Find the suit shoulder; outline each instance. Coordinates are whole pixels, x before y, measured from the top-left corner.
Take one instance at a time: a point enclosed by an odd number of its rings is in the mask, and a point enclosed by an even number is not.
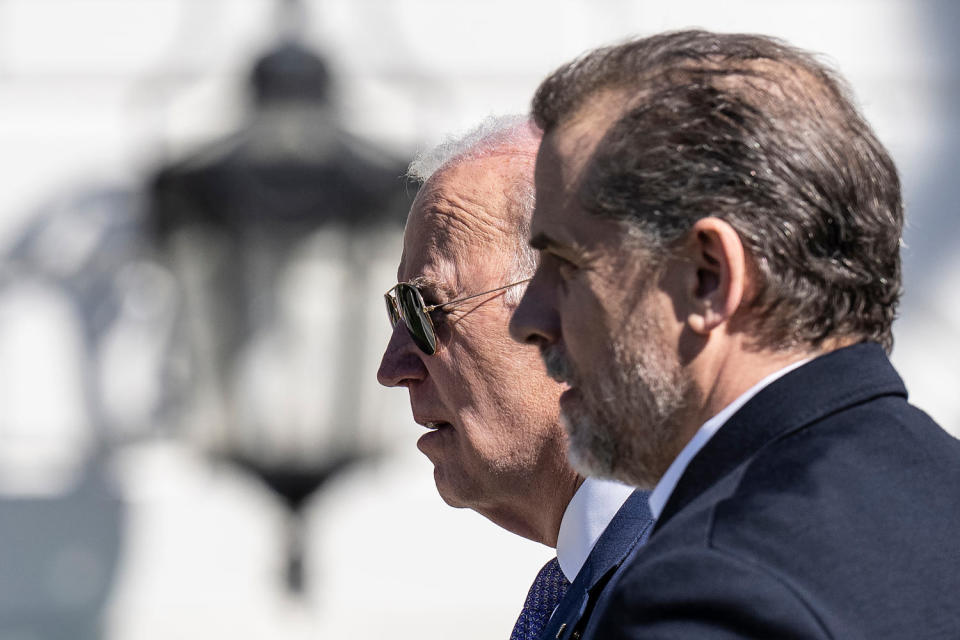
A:
[[[883,514],[913,512],[909,505],[922,504],[922,512],[915,514],[921,519],[944,519],[944,510],[960,514],[960,492],[942,491],[944,486],[960,486],[960,443],[922,412],[901,398],[885,397],[827,416],[816,422],[771,441],[726,478],[717,483],[715,526],[729,520],[737,524],[754,521],[757,514],[779,513],[788,520],[821,521],[843,521]]]
[[[656,550],[645,550],[627,566],[612,590],[607,607],[599,613],[595,628],[588,637],[609,640],[633,638],[671,638],[708,637],[714,640],[781,637],[836,638],[806,597],[767,567],[722,550],[690,546]],[[846,635],[844,640],[856,640],[862,636]]]

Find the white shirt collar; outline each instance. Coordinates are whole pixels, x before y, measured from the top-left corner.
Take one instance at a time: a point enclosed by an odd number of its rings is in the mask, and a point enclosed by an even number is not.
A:
[[[567,506],[560,525],[557,544],[557,556],[561,569],[568,580],[573,582],[599,538],[627,499],[635,489],[614,481],[588,477],[580,486]]]
[[[690,461],[729,419],[733,415],[756,394],[782,376],[810,361],[813,358],[807,358],[791,364],[765,377],[704,423],[671,464],[650,495],[648,501],[650,510],[655,520],[659,518],[669,498]]]

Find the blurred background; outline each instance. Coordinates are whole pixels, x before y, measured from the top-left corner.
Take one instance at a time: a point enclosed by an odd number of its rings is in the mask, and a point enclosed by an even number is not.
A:
[[[960,302],[949,283],[960,274],[960,254],[954,251],[960,190],[960,4],[947,0],[766,0],[653,2],[637,0],[0,0],[0,444],[0,640],[103,639],[506,638],[532,578],[551,550],[505,533],[473,512],[447,508],[435,493],[430,463],[418,453],[405,391],[378,388],[373,377],[388,334],[381,293],[394,284],[403,221],[414,191],[401,177],[412,154],[493,113],[524,112],[541,77],[583,50],[634,35],[690,26],[772,34],[825,55],[850,81],[866,115],[900,166],[909,214],[904,250],[906,290],[893,355],[915,401],[955,435],[960,434]]]

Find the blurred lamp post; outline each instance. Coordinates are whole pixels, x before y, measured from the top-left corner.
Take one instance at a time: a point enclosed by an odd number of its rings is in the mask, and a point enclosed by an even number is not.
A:
[[[318,56],[291,38],[258,60],[251,75],[253,109],[246,127],[157,172],[151,185],[149,218],[161,251],[179,280],[184,302],[180,319],[183,423],[204,448],[255,473],[284,500],[291,517],[287,581],[294,593],[303,590],[301,509],[308,496],[334,472],[370,451],[368,428],[361,424],[358,390],[370,384],[373,372],[360,369],[370,305],[383,305],[371,282],[371,265],[387,240],[395,242],[405,195],[402,167],[378,150],[347,134],[338,123],[329,99],[330,83],[326,65]]]

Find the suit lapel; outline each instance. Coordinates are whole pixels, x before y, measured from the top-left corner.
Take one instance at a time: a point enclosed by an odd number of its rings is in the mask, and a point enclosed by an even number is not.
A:
[[[648,491],[635,490],[626,500],[598,540],[540,637],[544,640],[567,639],[583,616],[591,610],[596,595],[601,590],[620,564],[635,546],[645,541],[654,523],[647,504]]]
[[[906,396],[906,391],[901,380],[889,362],[882,348],[875,343],[863,343],[837,350],[817,358],[782,377],[763,389],[732,416],[729,420],[693,458],[677,484],[654,528],[654,532],[685,506],[716,482],[748,459],[769,442],[802,428],[837,410],[883,395],[896,394]]]

